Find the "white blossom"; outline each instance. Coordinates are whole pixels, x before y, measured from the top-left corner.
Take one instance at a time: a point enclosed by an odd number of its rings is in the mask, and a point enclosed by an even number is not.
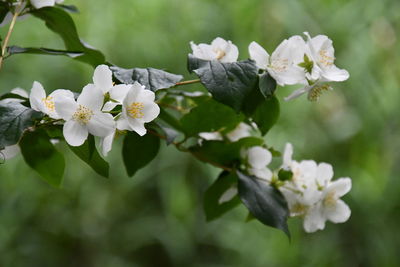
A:
[[[229,141],[234,142],[235,142],[243,138],[251,136],[251,128],[252,127],[245,123],[241,122],[233,129],[233,130],[225,134],[225,135]],[[207,140],[217,140],[222,141],[223,139],[223,135],[218,131],[214,132],[203,132],[199,133],[199,135],[202,139]]]
[[[31,3],[33,7],[37,9],[45,7],[54,6],[56,4],[60,4],[65,0],[30,0]]]
[[[254,146],[246,150],[242,151],[242,156],[246,161],[248,165],[248,170],[249,174],[250,174],[267,181],[270,181],[272,177],[272,171],[266,166],[272,161],[272,155],[270,151],[263,147],[259,146]]]
[[[35,81],[33,84],[29,97],[31,108],[37,111],[43,112],[53,119],[58,119],[62,118],[57,114],[55,107],[55,100],[60,97],[68,98],[72,100],[75,98],[72,92],[68,90],[60,89],[54,91],[47,96],[45,91],[43,87],[39,82]]]
[[[293,92],[292,94],[285,98],[285,100],[291,100],[305,93],[308,93],[308,99],[312,101],[318,100],[318,99],[323,92],[332,88],[327,82],[339,82],[347,80],[349,78],[349,74],[347,70],[336,67],[333,60],[335,60],[333,43],[331,39],[324,35],[318,35],[312,38],[311,37],[308,32],[303,33],[307,36],[306,49],[306,55],[308,60],[310,60],[310,65],[311,69],[307,70],[307,75],[308,85]]]
[[[122,106],[122,111],[120,116],[117,121],[117,128],[120,130],[132,130],[142,136],[146,133],[146,129],[143,124],[150,122],[156,118],[159,114],[160,110],[159,106],[155,102],[155,96],[154,92],[145,89],[142,85],[136,82],[130,87],[129,91],[123,101]]]
[[[194,57],[205,60],[218,60],[224,63],[236,62],[239,54],[238,49],[231,41],[227,41],[219,37],[215,38],[211,44],[206,44],[202,43],[197,45],[192,42],[190,42],[191,47]]]
[[[252,42],[248,48],[251,59],[255,60],[256,64],[260,69],[266,70],[276,81],[279,86],[298,84],[307,84],[304,70],[297,65],[303,61],[305,50],[305,41],[299,36],[297,35],[283,41],[270,56],[267,51],[256,42]]]
[[[105,137],[111,134],[115,129],[115,122],[112,115],[108,113],[104,113],[100,110],[103,104],[103,95],[101,91],[95,89],[90,85],[86,85],[83,89],[76,102],[74,99],[66,97],[59,97],[55,99],[55,108],[60,117],[66,121],[63,128],[63,134],[68,144],[72,146],[81,146],[87,138],[89,133],[95,136]]]
[[[112,73],[107,65],[100,65],[96,67],[93,76],[93,84],[89,84],[97,90],[100,90],[105,96],[107,93],[112,101],[106,102],[103,108],[103,111],[109,111],[119,104],[121,104],[129,90],[131,85],[122,84],[114,85],[112,78]]]
[[[326,163],[317,163],[312,160],[305,160],[298,162],[292,159],[293,150],[292,145],[288,143],[285,148],[283,159],[283,163],[281,167],[286,170],[290,170],[293,174],[292,179],[284,183],[280,188],[288,203],[291,216],[300,216],[304,218],[303,225],[306,232],[313,232],[324,229],[326,220],[336,223],[345,222],[350,216],[350,209],[340,198],[351,190],[351,182],[350,178],[340,178],[334,181],[330,181],[333,177],[333,169],[331,165]]]

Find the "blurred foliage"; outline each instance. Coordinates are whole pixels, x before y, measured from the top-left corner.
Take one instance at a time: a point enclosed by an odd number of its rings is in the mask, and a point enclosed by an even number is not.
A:
[[[236,0],[118,0],[66,0],[66,4],[75,4],[81,12],[73,15],[80,35],[86,42],[103,51],[109,61],[126,68],[150,66],[183,74],[187,79],[186,61],[190,41],[207,43],[217,36],[232,40],[240,49],[242,59],[248,58],[247,45],[255,40],[271,51],[285,38],[308,30],[312,35],[325,34],[334,40],[338,67],[349,69],[351,78],[324,95],[318,103],[307,102],[306,97],[282,103],[280,120],[266,137],[270,145],[281,150],[287,140],[295,145],[295,159],[310,158],[331,163],[335,167],[336,177],[349,176],[353,179],[353,190],[345,199],[352,209],[352,216],[346,224],[328,224],[326,230],[312,234],[304,234],[299,220],[290,220],[291,242],[280,232],[264,226],[255,221],[244,223],[247,213],[243,206],[215,221],[206,224],[202,206],[202,195],[218,174],[218,170],[204,165],[170,147],[164,147],[155,161],[131,179],[125,174],[119,148],[115,148],[108,158],[111,164],[111,178],[107,180],[97,175],[69,151],[63,189],[55,189],[40,180],[19,156],[0,165],[0,266],[280,266],[399,266],[400,235],[397,228],[400,223],[400,185],[399,174],[400,149],[398,109],[400,97],[400,2],[396,0],[306,0],[302,1]],[[92,68],[64,57],[28,55],[15,55],[6,60],[0,74],[0,92],[5,93],[15,87],[30,88],[34,80],[40,81],[48,91],[63,87],[78,91],[91,80]],[[39,46],[58,49],[63,47],[60,39],[46,29],[40,20],[30,17],[17,23],[10,45]],[[277,93],[280,99],[289,94],[293,88],[278,88]],[[0,35],[4,37],[6,29],[1,28]]]

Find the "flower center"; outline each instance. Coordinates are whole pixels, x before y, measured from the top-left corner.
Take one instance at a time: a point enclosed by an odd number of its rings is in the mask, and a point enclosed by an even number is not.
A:
[[[42,98],[42,101],[47,109],[51,112],[54,112],[55,110],[55,105],[53,99],[52,101],[53,97],[49,96],[45,98]]]
[[[284,59],[278,58],[279,59],[274,59],[271,61],[270,68],[277,72],[283,72],[287,70],[289,63],[288,59]]]
[[[137,119],[139,118],[143,118],[144,114],[142,111],[144,108],[144,104],[141,102],[133,102],[127,109],[128,115],[133,118]]]
[[[323,201],[324,206],[332,207],[336,205],[336,203],[337,199],[334,191],[330,192],[326,195],[326,196]]]
[[[226,55],[225,51],[224,51],[220,49],[217,49],[213,51],[218,55],[216,55],[216,59],[219,60],[225,56]]]
[[[308,95],[308,99],[311,101],[317,101],[324,91],[327,91],[331,89],[331,86],[327,84],[322,84],[324,85],[319,85],[315,86],[309,91]]]
[[[297,202],[292,206],[290,210],[291,216],[298,216],[305,215],[309,207],[303,204]]]
[[[72,117],[74,120],[83,125],[88,123],[90,120],[93,114],[94,114],[92,110],[82,105],[79,105],[78,109],[75,112]]]
[[[320,55],[319,61],[321,64],[327,67],[332,66],[334,61],[334,57],[329,56],[327,50],[322,49],[322,50],[319,51],[319,57]]]

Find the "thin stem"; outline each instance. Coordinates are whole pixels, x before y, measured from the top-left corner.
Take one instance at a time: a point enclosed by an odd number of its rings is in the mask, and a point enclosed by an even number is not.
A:
[[[176,86],[186,85],[190,84],[199,83],[200,81],[200,79],[194,79],[196,80],[191,80],[179,82],[174,85]]]
[[[13,31],[16,20],[19,15],[21,11],[19,11],[19,10],[23,3],[23,1],[21,0],[15,9],[15,12],[11,21],[8,31],[1,48],[0,63],[0,69],[1,69],[7,46],[12,32]]]

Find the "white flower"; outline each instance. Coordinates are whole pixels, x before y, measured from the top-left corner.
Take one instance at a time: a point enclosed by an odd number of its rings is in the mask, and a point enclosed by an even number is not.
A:
[[[111,151],[113,142],[115,137],[116,132],[115,130],[110,134],[105,137],[101,138],[100,139],[100,146],[102,150],[102,154],[105,156],[107,156],[110,151]]]
[[[226,136],[231,142],[235,142],[243,138],[251,136],[251,126],[245,123],[241,122],[240,122],[235,129],[227,133],[226,132]],[[203,132],[199,133],[199,135],[202,139],[207,140],[217,140],[221,141],[223,140],[223,136],[220,132],[216,131],[217,132]]]
[[[324,228],[327,219],[335,223],[345,222],[349,217],[351,212],[348,206],[339,198],[351,190],[351,182],[350,178],[340,178],[332,183],[333,173],[332,165],[325,163],[318,164],[314,161],[310,160],[304,160],[300,162],[292,160],[292,156],[293,150],[292,145],[287,143],[284,151],[282,169],[289,170],[293,173],[292,179],[286,182],[283,186],[279,188],[286,199],[288,204],[291,216],[300,216],[304,218],[303,226],[306,232],[313,232]]]
[[[0,150],[0,163],[1,161],[1,160],[5,160],[10,159],[16,156],[20,151],[19,145],[18,144],[14,144],[16,145],[7,146],[2,150]]]
[[[11,90],[10,93],[21,96],[21,97],[25,98],[29,98],[28,92],[23,89],[18,87]],[[24,99],[16,98],[5,98],[7,99],[0,100],[0,103],[4,103],[4,104],[12,102],[17,102],[21,103],[26,101]]]
[[[37,9],[44,7],[53,6],[56,4],[59,4],[63,2],[65,0],[30,0],[31,3],[33,7],[35,7]]]
[[[249,49],[250,58],[256,61],[256,65],[261,69],[267,70],[269,74],[273,77],[280,86],[298,84],[307,84],[304,70],[297,65],[303,61],[305,50],[305,42],[301,37],[296,35],[282,42],[274,51],[271,56],[256,42],[252,42],[249,46],[248,51]]]
[[[43,87],[40,83],[35,81],[33,84],[29,98],[30,102],[31,108],[37,111],[43,112],[53,119],[59,119],[61,118],[57,113],[55,109],[55,100],[60,97],[70,98],[72,100],[75,98],[72,92],[68,90],[60,89],[54,91],[48,96],[46,96],[46,93]]]
[[[218,37],[212,41],[211,45],[202,43],[198,45],[194,44],[194,42],[190,42],[191,48],[193,52],[193,56],[200,59],[207,60],[218,60],[224,63],[232,62],[236,62],[239,54],[238,49],[231,41],[227,41],[219,37]]]
[[[242,157],[246,159],[249,167],[248,171],[250,174],[262,179],[269,181],[270,180],[272,176],[272,172],[267,168],[267,165],[271,162],[272,158],[272,155],[270,151],[260,146],[255,146],[246,150],[242,153]]]
[[[326,220],[328,220],[334,223],[342,223],[348,220],[351,214],[351,211],[347,204],[339,198],[341,197],[350,191],[351,187],[351,178],[340,178],[335,181],[329,183],[323,191],[321,199],[318,203],[310,208],[305,217],[303,226],[306,232],[313,232],[324,229]]]
[[[114,85],[112,78],[112,73],[107,65],[100,65],[96,67],[93,76],[93,84],[89,84],[97,90],[99,90],[105,95],[108,93],[112,101],[105,104],[103,108],[104,111],[109,111],[119,104],[122,104],[122,102],[129,90],[131,85],[122,84]]]
[[[305,93],[308,93],[308,99],[312,101],[318,100],[318,99],[323,92],[332,88],[326,82],[339,82],[347,80],[349,77],[348,71],[344,69],[340,69],[334,65],[335,58],[334,54],[333,41],[324,35],[318,35],[312,38],[307,32],[303,33],[307,36],[306,50],[306,54],[310,62],[311,71],[308,69],[306,74],[309,84],[303,88],[296,90],[292,94],[285,98],[285,100],[291,100]]]
[[[147,90],[141,85],[136,81],[131,87],[124,100],[123,101],[122,112],[120,116],[117,121],[117,128],[120,130],[132,130],[142,136],[146,133],[146,129],[143,124],[150,122],[156,118],[159,114],[160,110],[159,106],[155,102],[155,95],[153,91]]]
[[[226,134],[227,138],[232,142],[235,142],[243,138],[251,136],[250,130],[251,132],[251,127],[247,124],[242,122],[238,124],[238,125],[235,129],[231,131]]]
[[[63,128],[63,134],[68,144],[72,146],[81,146],[87,138],[89,133],[95,136],[105,137],[111,134],[115,129],[115,123],[111,114],[101,112],[101,108],[103,104],[103,94],[98,90],[94,90],[92,85],[86,85],[83,89],[80,95],[76,101],[70,98],[61,96],[55,99],[55,108],[60,117],[66,121]]]

